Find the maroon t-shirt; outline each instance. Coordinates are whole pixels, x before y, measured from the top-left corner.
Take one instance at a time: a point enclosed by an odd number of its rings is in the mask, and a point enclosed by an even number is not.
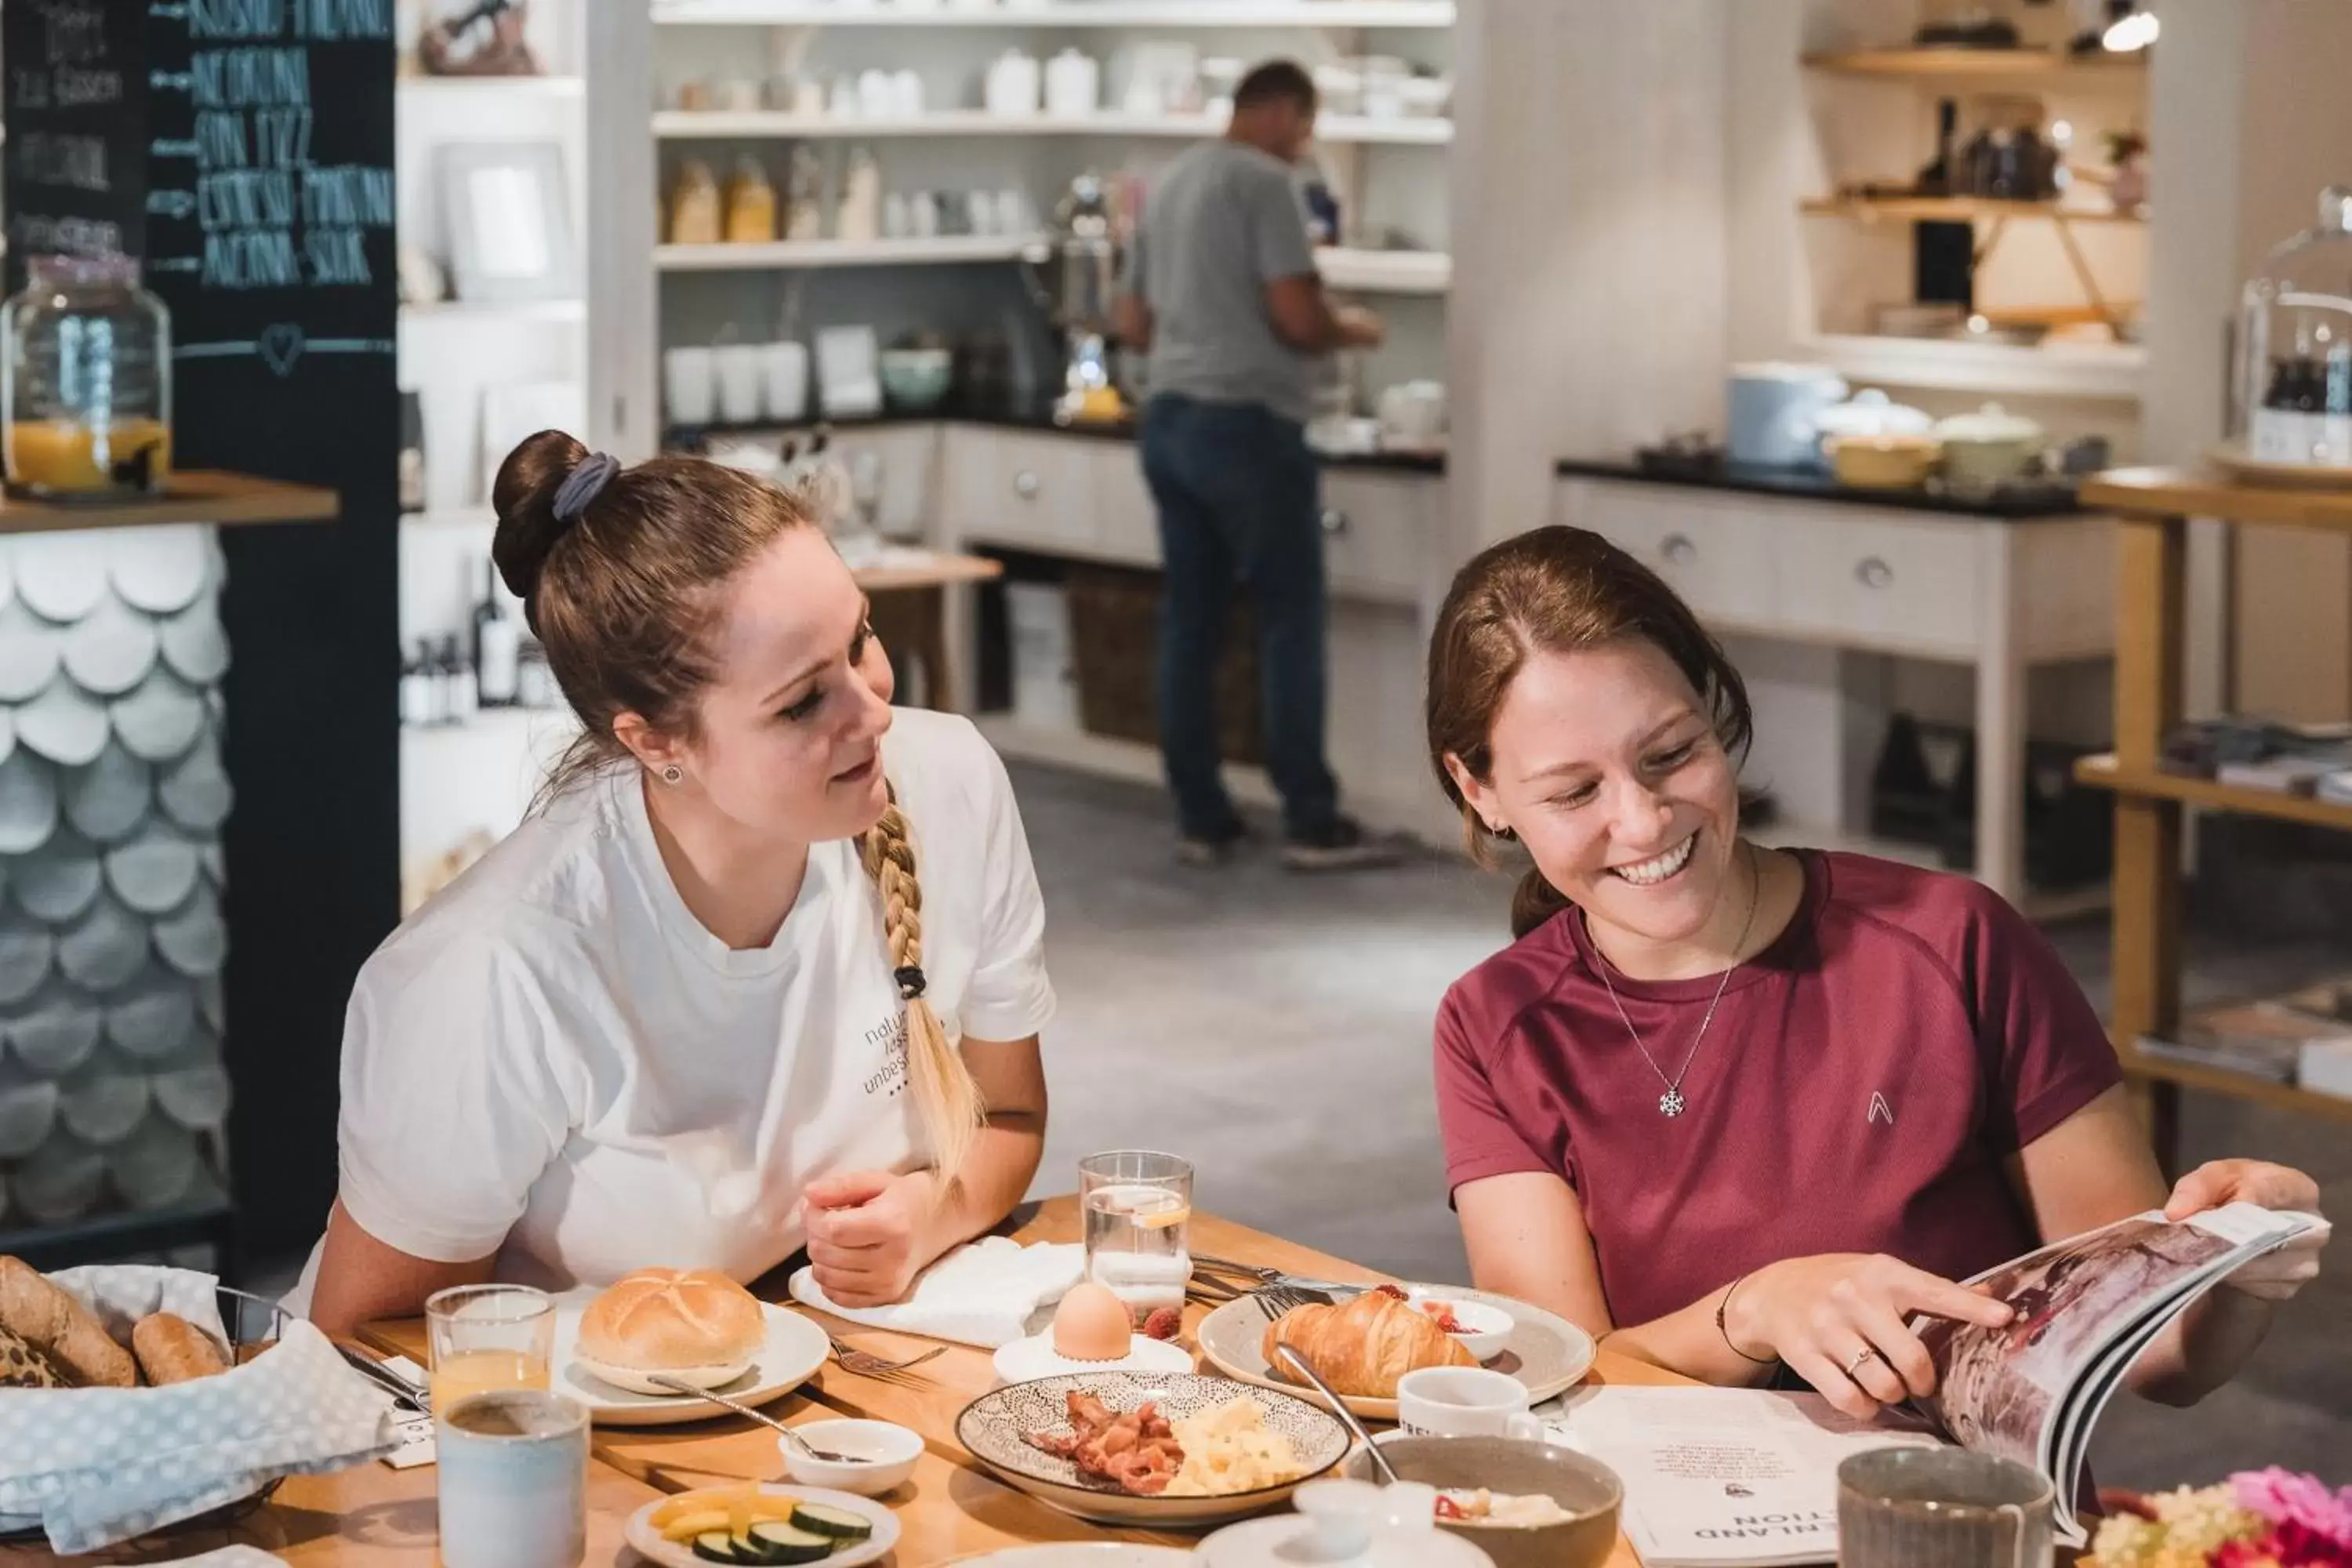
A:
[[[1745,1272],[1785,1258],[1832,1252],[1882,1252],[1960,1279],[2039,1245],[2002,1163],[2121,1079],[2116,1057],[2092,1008],[2042,935],[1997,896],[1974,881],[1854,855],[1806,851],[1804,899],[1781,937],[1730,976],[1713,1023],[1680,1086],[1687,1108],[1674,1120],[1660,1113],[1661,1083],[1612,1005],[1580,911],[1565,911],[1466,975],[1448,992],[1435,1027],[1437,1096],[1452,1186],[1521,1171],[1559,1173],[1578,1191],[1613,1322],[1639,1324],[1686,1306]],[[1666,1076],[1680,1070],[1721,976],[1645,984],[1612,973],[1618,997]]]

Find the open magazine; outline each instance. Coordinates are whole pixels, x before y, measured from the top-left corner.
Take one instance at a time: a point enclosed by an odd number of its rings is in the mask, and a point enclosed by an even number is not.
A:
[[[1623,1527],[1647,1568],[1756,1568],[1832,1561],[1836,1557],[1837,1464],[1848,1455],[1896,1443],[1951,1442],[2021,1462],[2054,1480],[2054,1530],[2064,1545],[2081,1546],[2088,1536],[2074,1511],[2091,1428],[2131,1364],[2164,1328],[2227,1273],[2325,1223],[2315,1216],[2237,1204],[2174,1224],[2151,1212],[2059,1242],[1970,1279],[2017,1309],[2011,1324],[1997,1330],[1926,1319],[1914,1323],[1938,1368],[1937,1395],[1864,1424],[1839,1415],[1819,1395],[1746,1390],[1605,1387],[1571,1396],[1552,1428],[1555,1436],[1611,1464],[1626,1485]]]

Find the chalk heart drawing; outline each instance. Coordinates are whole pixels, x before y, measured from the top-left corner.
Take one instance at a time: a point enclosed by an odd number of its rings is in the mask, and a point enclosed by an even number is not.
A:
[[[304,351],[307,342],[302,330],[299,324],[281,322],[266,327],[257,340],[258,353],[269,368],[280,378],[289,375],[295,363]]]

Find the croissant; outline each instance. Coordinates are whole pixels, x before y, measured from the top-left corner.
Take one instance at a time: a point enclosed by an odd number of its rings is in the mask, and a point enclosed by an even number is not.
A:
[[[1276,1353],[1277,1344],[1286,1342],[1300,1352],[1335,1392],[1348,1396],[1393,1399],[1400,1377],[1412,1371],[1439,1366],[1475,1366],[1477,1361],[1434,1321],[1399,1295],[1375,1289],[1339,1305],[1306,1304],[1293,1310],[1265,1329],[1261,1349],[1276,1376],[1298,1381]]]

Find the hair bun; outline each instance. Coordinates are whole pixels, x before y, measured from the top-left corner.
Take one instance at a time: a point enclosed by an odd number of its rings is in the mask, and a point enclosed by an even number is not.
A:
[[[546,560],[571,526],[555,516],[555,497],[568,476],[590,453],[581,442],[564,432],[551,429],[539,432],[520,443],[502,462],[492,487],[492,503],[498,517],[491,554],[503,582],[523,602],[528,618]]]

